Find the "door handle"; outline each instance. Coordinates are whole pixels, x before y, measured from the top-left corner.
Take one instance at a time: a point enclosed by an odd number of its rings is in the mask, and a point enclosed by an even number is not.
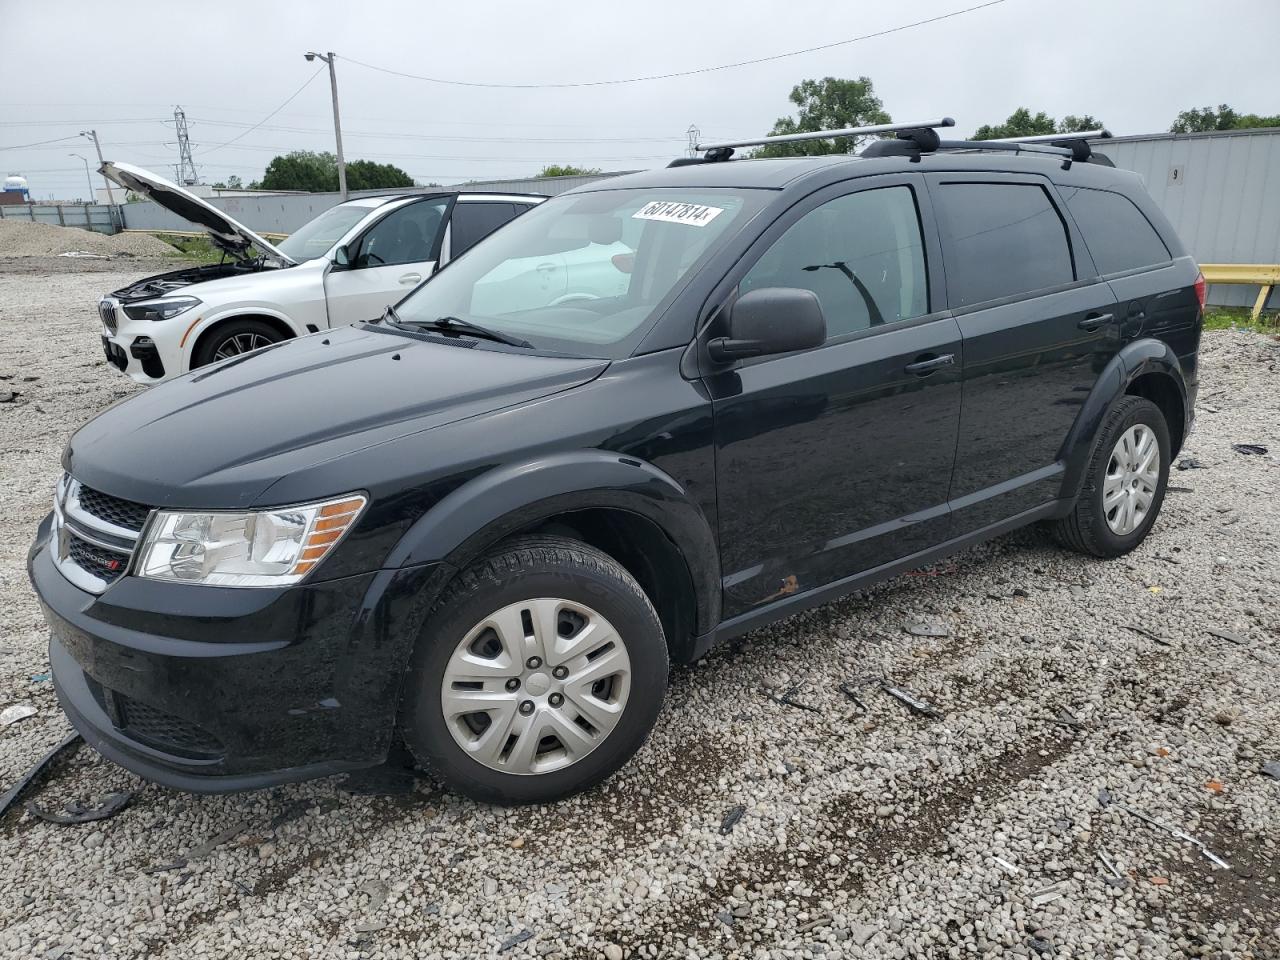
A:
[[[920,376],[925,376],[941,368],[954,365],[955,361],[954,353],[937,356],[926,355],[905,367],[906,372]]]
[[[1077,325],[1080,330],[1092,332],[1098,329],[1109,322],[1113,321],[1114,315],[1110,313],[1100,314],[1090,314],[1080,321]]]
[[[417,273],[408,273],[401,276],[397,282],[402,285],[416,284],[422,281],[421,274]]]

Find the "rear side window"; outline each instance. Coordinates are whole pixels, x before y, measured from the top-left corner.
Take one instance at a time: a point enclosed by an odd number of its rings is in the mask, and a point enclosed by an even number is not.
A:
[[[455,204],[452,218],[451,247],[451,255],[456,257],[515,217],[518,209],[521,213],[525,209],[509,202],[460,202]]]
[[[1100,274],[1106,275],[1166,263],[1171,260],[1171,253],[1151,224],[1131,200],[1117,193],[1087,188],[1060,188],[1068,208],[1083,236]]]
[[[1030,293],[1075,280],[1071,251],[1065,224],[1044,188],[1031,184],[993,183],[943,183],[938,190],[935,205],[943,237],[948,293],[953,308]]]
[[[769,287],[790,287],[812,290],[822,303],[829,339],[928,313],[927,281],[920,224],[912,189],[902,186],[868,190],[832,199],[806,214],[773,243],[741,281],[740,292]]]

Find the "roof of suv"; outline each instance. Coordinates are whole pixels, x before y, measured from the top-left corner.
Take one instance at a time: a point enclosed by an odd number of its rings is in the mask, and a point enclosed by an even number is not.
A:
[[[680,187],[782,189],[806,179],[843,179],[849,176],[868,176],[900,172],[991,171],[1013,173],[1035,173],[1062,179],[1064,158],[1043,154],[996,152],[961,152],[945,150],[921,155],[918,161],[900,157],[864,158],[845,154],[771,159],[737,159],[664,168],[626,175],[585,185],[568,192],[581,193],[610,189],[661,188]],[[1118,175],[1129,178],[1137,175],[1108,166],[1077,161],[1070,164],[1070,169],[1082,182],[1115,183]]]

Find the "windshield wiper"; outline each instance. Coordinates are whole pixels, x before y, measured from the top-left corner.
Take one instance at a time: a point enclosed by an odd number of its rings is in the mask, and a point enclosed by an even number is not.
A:
[[[522,348],[533,348],[533,344],[526,340],[452,316],[446,316],[427,321],[420,320],[404,321],[397,316],[393,308],[389,307],[386,316],[393,322],[406,326],[424,327],[430,329],[458,333]]]

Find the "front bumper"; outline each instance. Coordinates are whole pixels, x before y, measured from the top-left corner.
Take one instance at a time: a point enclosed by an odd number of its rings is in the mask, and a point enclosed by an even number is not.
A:
[[[46,518],[28,557],[28,570],[50,629],[50,661],[57,695],[70,720],[92,746],[109,759],[157,783],[194,792],[230,792],[316,777],[382,763],[391,742],[404,667],[431,602],[445,579],[444,565],[427,565],[274,589],[238,589],[159,583],[126,576],[96,596],[74,586],[56,569],[48,546],[49,522]]]
[[[120,302],[111,297],[102,297],[99,302],[98,312],[101,322],[101,340],[108,363],[138,383],[153,384],[173,377],[183,372],[180,339],[195,316],[180,315],[171,321],[140,321],[129,318]]]

